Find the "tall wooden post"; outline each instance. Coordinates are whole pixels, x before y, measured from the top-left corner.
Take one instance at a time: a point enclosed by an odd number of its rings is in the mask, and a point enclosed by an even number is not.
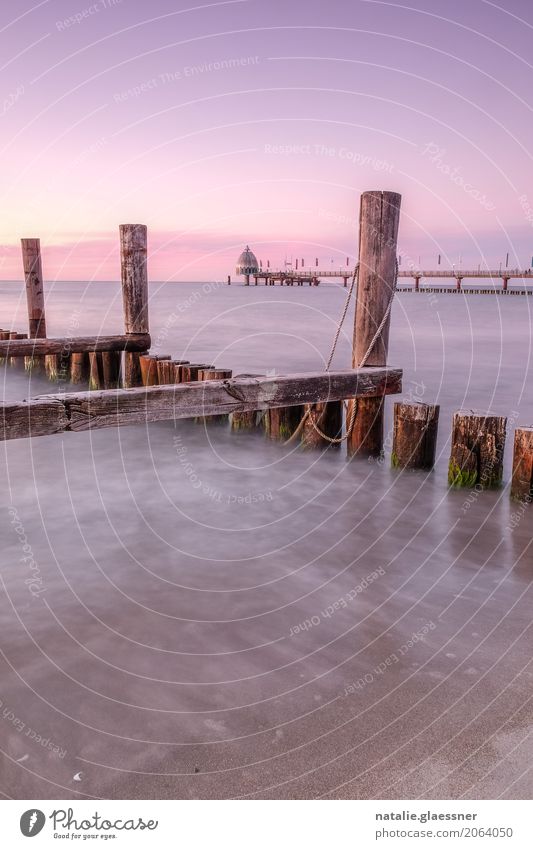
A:
[[[394,293],[396,281],[397,243],[401,198],[396,192],[370,191],[361,195],[359,245],[359,267],[355,313],[352,367],[386,365],[387,359],[390,315],[386,321],[370,352],[366,355],[374,337],[384,318]],[[371,456],[380,456],[383,445],[383,418],[384,398],[357,399],[357,412],[353,428],[348,441],[348,452]]]
[[[25,279],[30,338],[46,338],[46,330],[44,296],[42,266],[40,248],[40,240],[33,238],[21,239],[23,264]]]
[[[145,225],[135,224],[120,225],[121,275],[125,333],[149,333],[148,308],[147,247],[147,229]],[[142,379],[138,353],[124,352],[124,387],[129,387],[142,385]]]

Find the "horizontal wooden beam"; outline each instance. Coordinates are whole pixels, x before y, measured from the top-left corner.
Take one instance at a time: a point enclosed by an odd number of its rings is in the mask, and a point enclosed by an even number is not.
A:
[[[258,410],[359,397],[374,397],[401,392],[402,370],[388,367],[368,367],[354,370],[269,376],[245,376],[228,379],[158,386],[41,396],[31,401],[5,403],[0,405],[1,421],[0,440],[38,436],[68,431],[80,431],[101,428]]]
[[[148,350],[151,344],[150,334],[145,333],[122,335],[54,338],[21,339],[0,341],[0,357],[35,356],[52,354],[65,356],[71,353],[80,353],[96,351],[118,351],[141,352]]]

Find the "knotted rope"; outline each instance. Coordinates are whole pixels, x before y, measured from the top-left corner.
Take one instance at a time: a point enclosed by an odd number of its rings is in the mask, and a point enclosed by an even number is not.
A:
[[[311,414],[311,406],[309,405],[298,426],[290,437],[283,444],[288,445],[295,441],[301,433],[308,418],[312,426],[319,436],[329,443],[338,444],[349,438],[353,429],[357,413],[357,399],[353,399],[350,415],[345,434],[339,437],[331,437],[322,431]],[[355,267],[342,314],[339,320],[328,359],[324,371],[329,372],[345,318],[347,314],[350,302],[358,275],[360,265],[358,262]],[[364,367],[390,315],[398,278],[398,261],[396,260],[395,280],[387,307],[380,323],[362,359],[356,368]]]

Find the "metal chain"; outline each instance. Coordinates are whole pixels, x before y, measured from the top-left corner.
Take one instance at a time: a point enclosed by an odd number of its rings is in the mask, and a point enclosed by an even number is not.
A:
[[[332,444],[339,444],[348,439],[352,433],[357,413],[358,404],[356,397],[353,401],[345,435],[338,437],[331,437],[322,431],[311,414],[311,406],[308,407],[298,426],[290,438],[282,444],[286,445],[292,443],[300,434],[308,418],[313,428],[321,438]],[[398,262],[396,258],[395,279],[388,304],[382,319],[362,359],[357,368],[364,367],[390,315],[397,284],[398,274]],[[325,372],[329,371],[333,359],[340,334],[347,312],[359,270],[359,262],[355,267],[343,312],[339,321],[328,360],[325,367]]]

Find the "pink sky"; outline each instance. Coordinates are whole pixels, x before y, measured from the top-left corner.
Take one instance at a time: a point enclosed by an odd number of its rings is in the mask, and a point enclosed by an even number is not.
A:
[[[509,266],[529,267],[533,253],[532,108],[533,73],[529,59],[533,40],[533,11],[529,0],[506,0],[505,10],[485,0],[413,0],[408,4],[375,0],[237,1],[205,4],[154,0],[149,4],[124,0],[43,0],[32,5],[25,0],[0,11],[0,33],[3,97],[0,107],[2,163],[1,177],[0,278],[21,279],[20,237],[41,237],[47,279],[116,279],[118,275],[118,224],[132,221],[149,225],[150,279],[198,280],[221,279],[234,271],[235,259],[247,241],[262,260],[278,266],[290,254],[327,267],[355,254],[359,194],[366,189],[388,189],[403,193],[400,251],[416,264],[433,267],[440,252],[443,265],[498,266],[509,251]]]

